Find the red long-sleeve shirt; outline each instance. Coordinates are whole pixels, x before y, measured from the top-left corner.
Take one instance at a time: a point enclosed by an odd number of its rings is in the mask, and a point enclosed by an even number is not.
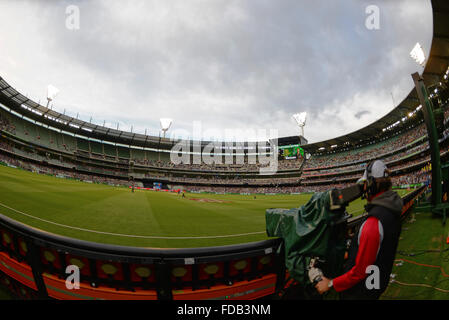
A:
[[[333,286],[336,291],[339,292],[347,290],[366,278],[368,275],[366,272],[367,267],[374,264],[377,258],[383,237],[383,230],[382,225],[376,217],[369,217],[360,228],[358,240],[359,246],[354,267],[346,273],[338,277],[333,280]]]

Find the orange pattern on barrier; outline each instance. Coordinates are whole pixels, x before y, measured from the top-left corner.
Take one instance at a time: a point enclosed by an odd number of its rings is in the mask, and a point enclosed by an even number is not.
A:
[[[87,284],[81,283],[79,289],[68,290],[64,280],[48,274],[44,274],[43,277],[47,289],[48,295],[52,298],[62,300],[136,300],[157,300],[157,294],[155,290],[135,290],[134,292],[130,291],[118,291],[118,290],[101,286],[94,288]]]
[[[173,300],[214,300],[212,299],[221,300],[251,300],[261,298],[275,293],[276,275],[272,274],[250,281],[242,281],[230,286],[220,285],[212,287],[209,289],[204,289],[192,291],[192,290],[173,290]]]
[[[0,252],[0,270],[7,275],[12,278],[26,286],[35,290],[37,290],[37,288],[34,281],[34,277],[30,266],[24,263],[19,262],[16,260],[9,257],[9,255],[3,252]]]

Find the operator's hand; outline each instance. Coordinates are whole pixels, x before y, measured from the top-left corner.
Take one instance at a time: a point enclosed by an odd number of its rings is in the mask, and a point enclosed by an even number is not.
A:
[[[323,278],[323,274],[321,270],[318,268],[312,267],[314,268],[310,268],[308,272],[309,279],[311,282],[315,282],[317,278],[318,279],[322,279]]]
[[[326,292],[330,290],[329,283],[330,283],[330,279],[323,277],[323,279],[319,282],[317,283],[315,287],[320,294],[324,294]]]

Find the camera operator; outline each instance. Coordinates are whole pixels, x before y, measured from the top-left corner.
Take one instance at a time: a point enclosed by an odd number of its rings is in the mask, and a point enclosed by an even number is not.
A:
[[[342,300],[377,300],[385,290],[388,285],[401,230],[400,216],[403,206],[402,200],[396,192],[392,191],[392,185],[388,169],[382,161],[377,160],[370,163],[367,167],[362,178],[357,183],[363,183],[363,192],[368,202],[365,208],[368,214],[363,223],[355,234],[350,245],[348,258],[345,265],[344,274],[332,280],[324,277],[315,287],[321,295],[333,287],[339,293]],[[379,285],[374,287],[366,285],[366,279],[371,273],[367,273],[369,265],[378,267]]]

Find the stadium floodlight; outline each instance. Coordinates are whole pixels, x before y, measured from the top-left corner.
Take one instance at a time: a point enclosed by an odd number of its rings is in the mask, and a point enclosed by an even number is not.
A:
[[[302,136],[304,137],[304,128],[306,124],[307,118],[307,112],[301,112],[303,113],[294,114],[292,117],[296,122],[299,127],[300,127]]]
[[[160,120],[161,128],[163,132],[163,137],[165,138],[166,133],[170,128],[173,122],[173,120],[168,118],[161,118]]]
[[[410,56],[419,64],[423,67],[425,66],[426,57],[422,47],[418,41],[415,46],[410,53]]]
[[[47,109],[51,101],[55,100],[54,99],[59,93],[60,92],[59,89],[58,89],[52,85],[48,85],[47,90]]]

